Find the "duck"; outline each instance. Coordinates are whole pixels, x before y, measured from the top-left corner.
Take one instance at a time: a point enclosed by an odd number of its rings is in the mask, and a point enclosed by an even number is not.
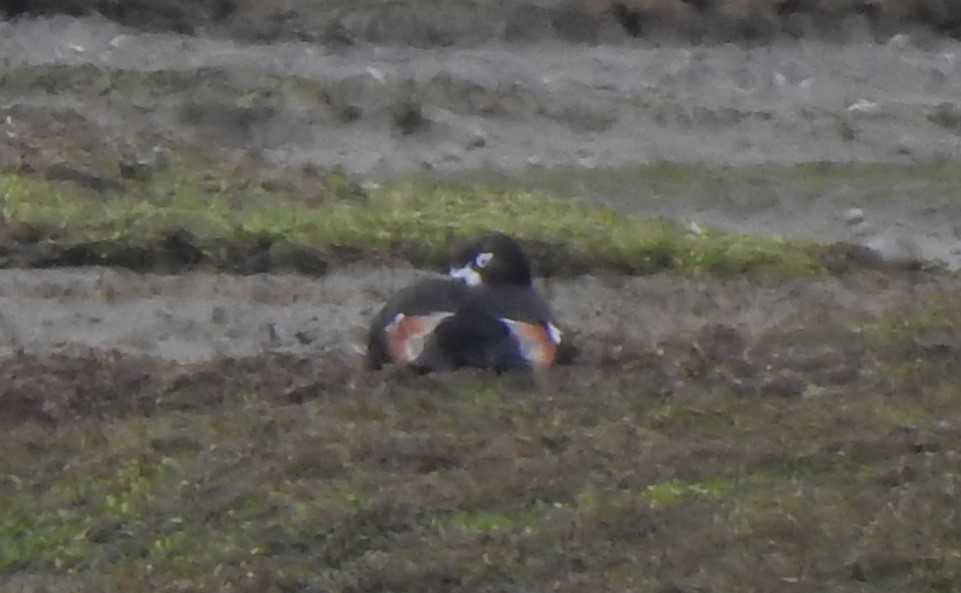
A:
[[[558,364],[570,364],[578,352],[563,332],[549,303],[533,284],[530,258],[515,238],[500,232],[490,232],[471,239],[455,250],[446,275],[422,279],[402,289],[387,301],[371,321],[368,333],[367,367],[371,369],[380,369],[388,365],[404,366],[422,373],[450,371],[465,367],[492,369],[500,372],[515,368],[546,369]]]

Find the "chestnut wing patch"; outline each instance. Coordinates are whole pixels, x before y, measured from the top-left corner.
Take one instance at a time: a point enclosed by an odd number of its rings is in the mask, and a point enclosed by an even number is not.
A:
[[[521,356],[534,366],[544,367],[554,364],[561,339],[561,331],[551,323],[538,323],[524,322],[502,318],[501,322],[505,324],[517,341]]]
[[[446,319],[452,316],[452,312],[439,312],[423,315],[410,315],[399,313],[384,327],[389,356],[395,363],[410,364],[415,364],[423,352],[428,339],[437,327]]]

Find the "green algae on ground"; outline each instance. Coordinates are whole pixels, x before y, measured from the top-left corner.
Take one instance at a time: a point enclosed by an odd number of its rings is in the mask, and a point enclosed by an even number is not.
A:
[[[451,176],[472,181],[481,180],[496,186],[541,189],[563,197],[582,196],[629,211],[638,200],[652,203],[680,201],[703,207],[719,207],[730,213],[748,213],[779,204],[786,199],[804,204],[829,194],[839,203],[850,203],[864,207],[903,200],[909,195],[912,200],[935,205],[942,203],[961,203],[961,171],[954,162],[942,160],[909,164],[847,164],[819,162],[785,166],[772,164],[760,165],[730,166],[667,162],[588,169],[577,167],[561,167],[529,170],[518,175],[468,173]]]
[[[463,186],[407,182],[394,183],[366,192],[338,175],[311,182],[283,183],[246,179],[232,180],[230,175],[192,174],[178,167],[154,174],[147,182],[130,182],[127,192],[101,193],[63,182],[41,180],[8,174],[0,176],[0,199],[5,222],[24,226],[62,250],[83,246],[90,263],[118,263],[117,250],[151,250],[170,242],[171,237],[186,230],[197,251],[196,259],[223,268],[238,252],[268,250],[277,244],[315,252],[328,259],[401,256],[418,265],[440,265],[454,244],[481,232],[496,230],[517,235],[529,245],[542,273],[563,274],[598,268],[639,274],[667,270],[716,273],[769,272],[786,276],[819,272],[822,268],[814,249],[802,243],[729,234],[709,229],[691,232],[667,221],[624,215],[606,207],[558,197],[542,190],[505,189],[482,185]]]

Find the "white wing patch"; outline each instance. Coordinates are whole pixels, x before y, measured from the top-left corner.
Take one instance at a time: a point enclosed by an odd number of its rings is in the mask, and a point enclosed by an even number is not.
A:
[[[562,340],[562,333],[560,329],[552,323],[548,323],[547,326],[548,335],[555,345],[559,345]]]

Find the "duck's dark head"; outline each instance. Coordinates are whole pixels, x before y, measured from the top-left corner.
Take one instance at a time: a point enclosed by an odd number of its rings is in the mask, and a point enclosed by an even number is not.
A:
[[[530,286],[532,282],[530,260],[516,240],[504,233],[489,233],[470,240],[456,251],[448,275],[452,278],[458,279],[470,286],[489,285],[507,285]]]

